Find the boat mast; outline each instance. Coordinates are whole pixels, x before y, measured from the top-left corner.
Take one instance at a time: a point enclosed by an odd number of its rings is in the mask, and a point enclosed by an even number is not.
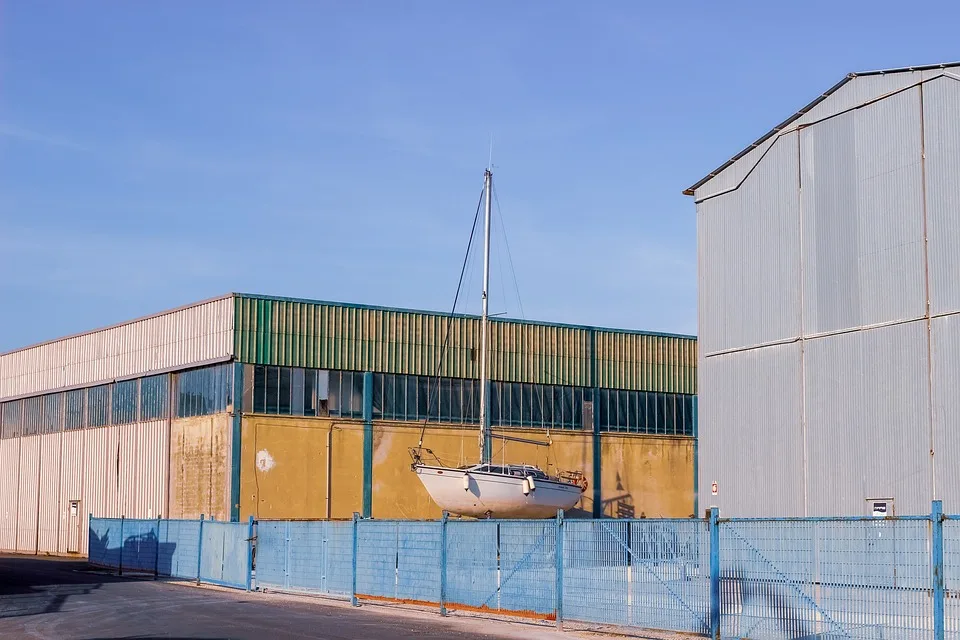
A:
[[[481,464],[489,463],[489,449],[487,445],[489,439],[488,401],[487,389],[488,385],[487,357],[488,343],[488,300],[490,268],[489,262],[490,254],[491,210],[492,172],[488,167],[484,174],[484,194],[485,206],[484,229],[484,264],[482,298],[481,332],[480,371],[479,381],[480,385],[480,458]]]

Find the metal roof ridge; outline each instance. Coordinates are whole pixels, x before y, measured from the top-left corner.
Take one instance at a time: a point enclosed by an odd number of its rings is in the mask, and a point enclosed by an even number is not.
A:
[[[738,160],[786,127],[804,115],[848,82],[856,77],[920,71],[936,69],[943,69],[960,66],[960,61],[927,65],[923,65],[849,73],[841,80],[794,114],[782,122],[694,184],[682,191],[682,195],[693,196],[695,191],[706,183],[719,175]]]
[[[225,294],[182,305],[169,309],[128,320],[93,329],[79,332],[31,344],[0,353],[0,358],[20,352],[71,339],[94,334],[162,316],[233,297],[237,295],[232,293]]]
[[[419,314],[444,317],[450,317],[451,313],[447,312],[359,303],[340,302],[334,301],[238,292],[234,296],[242,298],[324,305],[337,307]],[[510,318],[506,317],[490,317],[491,322],[499,322],[585,330],[591,330],[614,333],[697,340],[697,336],[686,334],[607,327],[601,326]],[[479,319],[480,315],[461,313],[454,313],[452,317],[468,319]]]

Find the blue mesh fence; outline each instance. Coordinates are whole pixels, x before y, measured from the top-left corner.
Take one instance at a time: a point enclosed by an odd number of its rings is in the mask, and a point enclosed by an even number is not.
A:
[[[121,519],[105,518],[95,518],[91,517],[89,523],[88,559],[91,564],[111,568],[119,568],[121,552],[123,542],[121,530]]]
[[[373,597],[440,604],[443,593],[446,609],[469,608],[618,625],[710,635],[716,629],[723,638],[781,638],[916,639],[948,636],[960,640],[960,516],[915,516],[882,518],[831,518],[684,520],[446,521],[277,521],[257,522],[255,545],[257,586],[339,596]],[[204,521],[201,545],[199,521],[90,519],[90,562],[98,565],[196,579],[198,562],[202,581],[243,588],[248,583],[249,524]]]
[[[256,558],[256,581],[258,587],[341,596],[350,596],[352,588],[352,523],[331,521],[260,521],[257,525]]]
[[[543,614],[552,614],[556,607],[556,523],[551,520],[534,521],[501,521],[499,525],[500,557],[500,610],[533,612]]]
[[[430,602],[439,602],[440,593],[441,555],[441,528],[437,522],[398,522],[397,529],[398,565],[397,570],[397,598]]]
[[[457,604],[473,608],[499,609],[498,523],[494,521],[462,521],[452,520],[447,523],[446,547],[447,555],[446,592],[448,607],[455,608]]]
[[[249,523],[205,521],[202,526],[202,538],[200,554],[200,581],[238,588],[245,588],[247,584]]]
[[[960,640],[960,516],[949,516],[943,523],[943,550],[945,599],[945,637],[955,640]]]
[[[200,522],[193,520],[161,520],[159,528],[159,575],[187,579],[197,579],[200,526]]]
[[[135,520],[125,519],[123,530],[123,571],[159,572],[159,538],[158,533],[159,521],[155,519],[143,520]]]
[[[358,550],[356,559],[357,569],[356,589],[358,594],[396,599],[397,595],[397,577],[398,525],[397,521],[383,521],[368,520],[357,523]]]
[[[770,638],[827,636],[853,638],[928,638],[932,633],[931,566],[928,519],[866,520],[733,520],[721,523],[720,534],[722,636],[730,637]]]

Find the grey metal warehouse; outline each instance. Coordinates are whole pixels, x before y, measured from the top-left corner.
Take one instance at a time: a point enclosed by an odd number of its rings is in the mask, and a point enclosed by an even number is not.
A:
[[[880,500],[898,514],[928,514],[932,498],[942,499],[948,512],[960,511],[960,239],[960,67],[957,63],[851,74],[684,193],[695,197],[698,225],[700,449],[699,474],[701,505],[711,501],[729,516],[862,515]]]

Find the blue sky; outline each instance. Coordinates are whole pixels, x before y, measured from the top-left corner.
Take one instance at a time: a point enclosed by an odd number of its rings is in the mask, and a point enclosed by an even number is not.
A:
[[[496,180],[503,215],[494,232],[492,311],[537,319],[686,333],[696,332],[696,247],[694,205],[680,192],[851,71],[958,60],[956,3],[812,2],[426,2],[52,2],[9,0],[0,4],[0,351],[234,291],[444,310],[450,307],[492,137]],[[474,259],[464,312],[478,312],[479,266]],[[505,228],[514,270],[503,248]]]

